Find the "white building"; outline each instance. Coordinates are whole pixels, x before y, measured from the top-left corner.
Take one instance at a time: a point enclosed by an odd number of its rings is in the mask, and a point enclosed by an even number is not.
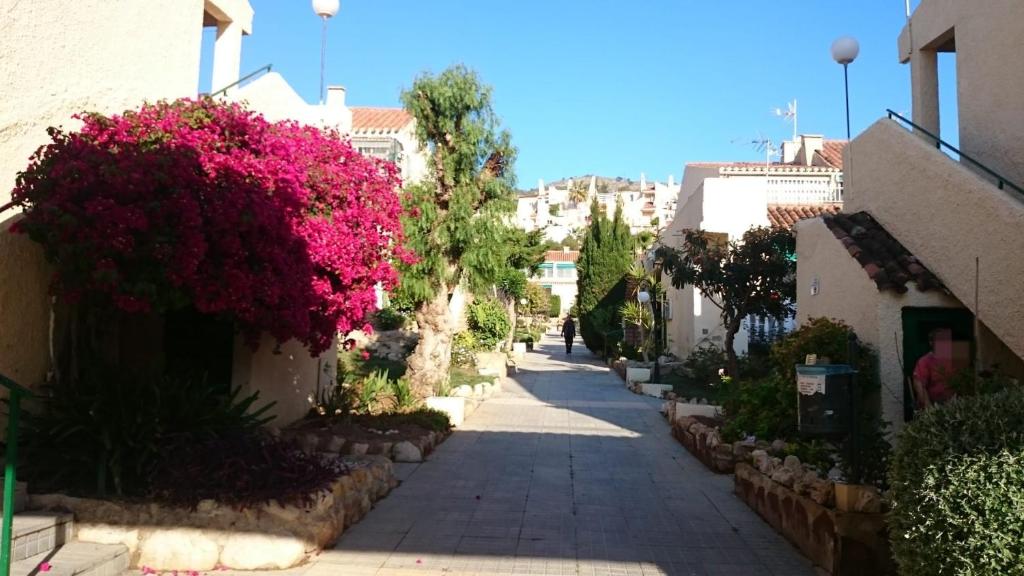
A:
[[[518,196],[517,225],[527,231],[545,228],[547,240],[560,242],[589,224],[591,205],[595,198],[608,218],[613,218],[618,203],[622,203],[624,219],[634,234],[644,230],[654,232],[668,225],[676,211],[676,202],[680,189],[670,174],[667,183],[656,182],[648,184],[643,174],[638,184],[628,182],[622,185],[616,182],[607,183],[603,178],[600,185],[596,176],[579,179],[570,179],[554,185],[545,185],[543,180],[539,181],[537,189]],[[585,182],[586,193],[584,198],[574,200],[572,191]]]
[[[269,72],[252,81],[229,90],[225,96],[231,100],[245,102],[247,106],[273,121],[288,119],[336,130],[342,135],[351,138],[353,144],[362,154],[395,162],[399,167],[403,182],[417,182],[427,175],[426,155],[420,147],[415,134],[415,119],[402,108],[349,107],[346,102],[346,88],[339,86],[329,86],[324,104],[309,104],[292,88],[282,76],[274,72]]]
[[[528,280],[532,283],[537,284],[550,292],[552,296],[558,296],[560,300],[560,316],[564,316],[575,303],[578,294],[577,283],[578,276],[577,271],[578,251],[564,249],[548,251],[537,275]]]
[[[804,135],[797,141],[784,143],[782,161],[777,163],[721,162],[686,164],[677,213],[661,238],[662,245],[680,248],[685,230],[701,230],[725,235],[729,240],[737,240],[752,226],[777,226],[789,228],[797,221],[827,212],[838,212],[842,205],[842,151],[846,142],[828,141],[820,136]],[[710,344],[720,348],[724,345],[725,329],[721,322],[720,311],[713,302],[691,286],[680,289],[667,288],[666,326],[668,351],[682,358],[701,345]],[[751,327],[748,321],[736,336],[734,346],[739,355],[747,352]],[[777,328],[770,325],[766,327],[756,326],[757,332],[778,332]]]

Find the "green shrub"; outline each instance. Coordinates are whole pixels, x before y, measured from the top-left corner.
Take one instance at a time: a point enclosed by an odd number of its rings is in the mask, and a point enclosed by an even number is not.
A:
[[[561,299],[560,295],[554,295],[554,294],[549,297],[549,308],[547,312],[548,318],[557,318],[561,316]]]
[[[901,433],[894,453],[890,474],[891,489],[889,523],[893,552],[903,575],[964,574],[985,575],[1024,574],[1024,467],[1024,394],[1019,390],[1009,390],[989,395],[961,398],[925,411]]]
[[[411,383],[408,378],[401,378],[394,380],[390,380],[391,394],[394,400],[395,408],[399,411],[407,411],[418,405],[418,400],[413,391]]]
[[[708,344],[699,346],[683,361],[683,365],[695,383],[701,385],[719,385],[722,380],[719,371],[727,366],[727,360],[725,352],[716,346]]]
[[[54,386],[39,408],[23,415],[23,458],[20,473],[37,491],[64,491],[76,494],[101,495],[111,492],[120,495],[145,495],[162,446],[171,441],[203,441],[224,435],[255,430],[270,420],[267,414],[273,403],[257,407],[258,393],[240,398],[239,388],[227,394],[204,379],[180,379],[168,377],[139,382],[116,370],[94,368],[79,383]]]
[[[770,356],[773,369],[781,376],[793,383],[795,392],[796,372],[794,367],[798,364],[804,364],[807,354],[816,354],[820,362],[827,357],[832,364],[840,364],[849,363],[848,350],[849,338],[853,331],[849,326],[840,321],[823,318],[813,318],[772,346]],[[859,370],[858,381],[863,387],[877,387],[877,369],[875,355],[868,349],[862,347],[858,365],[854,367]]]
[[[511,327],[511,323],[504,305],[494,300],[487,299],[475,302],[469,306],[468,315],[468,324],[481,346],[487,349],[494,349],[498,343],[505,339]]]
[[[797,423],[796,402],[796,384],[776,374],[763,380],[755,381],[738,381],[727,378],[723,381],[722,405],[726,416],[726,422],[722,430],[723,436],[731,442],[752,435],[760,439],[790,438],[795,436]]]
[[[392,306],[388,306],[376,312],[373,318],[373,324],[376,329],[382,331],[399,329],[404,328],[408,320],[407,316]]]
[[[391,399],[391,386],[386,370],[376,370],[356,385],[357,402],[356,411],[362,414],[372,414],[381,411]]]
[[[355,419],[358,424],[379,429],[386,429],[393,428],[401,424],[413,424],[430,431],[446,432],[451,429],[450,419],[446,413],[426,407],[422,407],[411,411],[397,413],[391,412],[368,417],[360,416]]]
[[[456,334],[453,340],[451,356],[453,365],[459,367],[465,367],[470,368],[476,366],[475,352],[481,348],[473,332],[469,331],[464,331]]]

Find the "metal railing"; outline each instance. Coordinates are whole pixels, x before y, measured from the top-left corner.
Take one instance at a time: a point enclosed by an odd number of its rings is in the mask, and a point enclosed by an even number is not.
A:
[[[0,532],[0,576],[9,576],[11,564],[11,546],[13,537],[12,526],[12,521],[14,513],[14,498],[16,486],[16,473],[20,403],[23,397],[32,397],[32,392],[0,373],[0,385],[7,389],[9,393],[8,403],[9,407],[5,459],[3,497],[3,509],[2,532]]]
[[[996,172],[972,157],[964,153],[957,148],[944,141],[936,135],[890,109],[887,109],[888,117],[891,120],[897,121],[912,129],[913,132],[918,132],[932,139],[935,143],[935,147],[941,151],[944,149],[956,154],[961,160],[966,160],[980,170],[995,180],[999,189],[1004,190],[1008,188],[1020,195],[1024,197],[1024,188],[1010,181]]]
[[[230,89],[241,84],[258,75],[265,73],[269,73],[272,69],[272,64],[268,64],[252,72],[232,83],[210,94],[209,97],[215,97],[226,92]]]

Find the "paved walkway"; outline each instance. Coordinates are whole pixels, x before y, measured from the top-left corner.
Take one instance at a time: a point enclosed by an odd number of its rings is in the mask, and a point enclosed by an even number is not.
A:
[[[808,562],[732,494],[732,477],[712,475],[673,440],[655,400],[628,393],[619,379],[579,345],[570,358],[551,336],[522,363],[502,395],[488,400],[424,464],[399,470],[404,482],[364,520],[345,534],[335,550],[324,553],[304,575],[587,575],[815,575]]]

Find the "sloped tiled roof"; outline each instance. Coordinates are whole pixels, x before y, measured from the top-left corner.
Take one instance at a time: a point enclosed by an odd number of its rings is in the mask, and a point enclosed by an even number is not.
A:
[[[576,263],[579,257],[579,251],[573,251],[554,250],[546,252],[545,262],[569,262]]]
[[[820,158],[823,163],[828,166],[839,169],[843,169],[843,151],[847,145],[847,141],[833,140],[825,140],[823,148],[815,153],[816,158]]]
[[[907,292],[907,282],[913,282],[920,291],[936,290],[947,291],[942,282],[868,213],[863,211],[851,214],[840,213],[823,216],[826,225],[847,250],[861,265],[880,291],[891,290],[901,294]]]
[[[791,205],[769,204],[767,208],[769,221],[772,227],[790,229],[797,222],[804,219],[813,218],[825,214],[834,214],[840,211],[842,205],[836,204],[800,205]]]
[[[397,132],[413,121],[413,117],[403,109],[396,108],[351,107],[353,133],[360,134],[392,134]]]

